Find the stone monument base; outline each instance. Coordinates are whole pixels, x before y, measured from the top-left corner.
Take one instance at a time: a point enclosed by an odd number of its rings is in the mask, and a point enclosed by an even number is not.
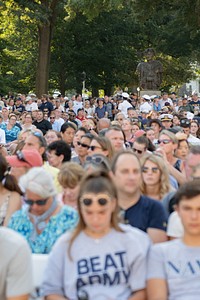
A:
[[[154,95],[161,96],[161,91],[157,90],[141,90],[139,94],[141,98],[143,95],[149,95],[150,96]]]

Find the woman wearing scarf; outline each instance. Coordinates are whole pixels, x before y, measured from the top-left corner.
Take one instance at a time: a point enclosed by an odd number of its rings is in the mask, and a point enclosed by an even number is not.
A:
[[[53,245],[58,238],[60,236],[65,232],[75,227],[78,220],[78,214],[73,208],[66,206],[61,207],[56,198],[56,192],[51,175],[42,167],[37,167],[31,169],[27,174],[21,177],[19,183],[21,188],[24,192],[24,204],[22,209],[13,214],[9,223],[9,227],[23,235],[25,237],[29,244],[33,253],[38,253],[42,254],[49,253]]]

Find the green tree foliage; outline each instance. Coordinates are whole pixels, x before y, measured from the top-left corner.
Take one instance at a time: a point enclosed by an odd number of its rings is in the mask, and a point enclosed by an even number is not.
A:
[[[200,40],[199,1],[161,0],[126,0],[40,0],[10,0],[4,1],[0,0],[0,14],[1,18],[0,31],[0,55],[1,63],[0,74],[1,92],[5,93],[11,90],[27,92],[34,89],[38,95],[48,91],[48,81],[51,89],[58,88],[63,92],[67,89],[76,88],[77,91],[81,91],[81,74],[84,70],[87,75],[87,88],[97,90],[102,88],[109,94],[114,86],[137,86],[137,78],[135,74],[136,65],[142,58],[142,53],[146,47],[153,47],[157,52],[158,59],[162,61],[164,68],[163,89],[172,85],[178,85],[191,78],[190,64],[200,60],[199,53]]]
[[[63,22],[59,21],[56,29],[55,38],[53,42],[51,74],[55,76],[59,68],[59,77],[65,79],[65,88],[69,88],[69,85],[73,83],[77,90],[81,90],[81,74],[84,70],[87,75],[87,88],[100,89],[105,89],[109,94],[114,85],[126,86],[127,82],[132,82],[134,77],[134,71],[136,67],[136,51],[137,47],[140,43],[140,35],[135,34],[139,31],[140,25],[130,16],[127,10],[104,12],[89,22],[85,16],[78,13],[75,18]],[[61,39],[62,35],[66,39]],[[61,74],[66,76],[61,77]]]

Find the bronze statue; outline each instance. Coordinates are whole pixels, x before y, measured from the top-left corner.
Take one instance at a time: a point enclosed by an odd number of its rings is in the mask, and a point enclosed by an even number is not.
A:
[[[144,51],[144,55],[147,61],[141,62],[139,63],[137,67],[136,72],[138,74],[140,83],[140,88],[144,90],[159,90],[159,88],[162,82],[162,76],[163,70],[161,62],[158,62],[160,61],[152,59],[155,57],[155,53],[154,49],[150,48],[149,48]]]

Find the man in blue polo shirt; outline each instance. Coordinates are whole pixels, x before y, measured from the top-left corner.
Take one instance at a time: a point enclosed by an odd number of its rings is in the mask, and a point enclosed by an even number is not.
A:
[[[140,163],[138,159],[134,153],[130,151],[126,151],[117,153],[112,165],[113,176],[117,189],[118,193],[119,205],[121,209],[121,213],[123,214],[125,222],[146,232],[147,232],[150,237],[154,243],[162,242],[167,240],[166,231],[165,233],[167,217],[164,210],[163,206],[159,202],[141,194],[140,188],[142,179],[141,168]]]

